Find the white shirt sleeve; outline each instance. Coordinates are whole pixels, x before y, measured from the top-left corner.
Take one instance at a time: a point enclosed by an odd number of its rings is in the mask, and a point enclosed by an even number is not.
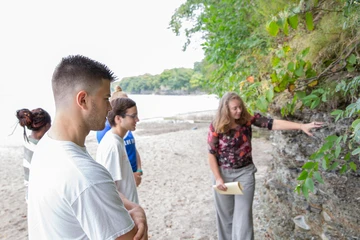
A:
[[[114,239],[129,232],[135,226],[133,221],[128,212],[125,208],[122,201],[115,188],[115,184],[111,183],[99,183],[101,184],[96,184],[86,189],[72,205],[72,209],[84,231],[89,239]]]
[[[111,145],[104,147],[98,152],[97,157],[98,161],[109,171],[114,181],[118,181],[123,179],[121,168],[121,165],[119,157],[121,151],[117,145],[115,144],[111,144]]]

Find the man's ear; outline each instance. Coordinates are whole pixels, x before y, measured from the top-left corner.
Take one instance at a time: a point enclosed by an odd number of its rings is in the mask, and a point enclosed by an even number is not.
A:
[[[122,119],[122,117],[118,115],[116,115],[114,119],[116,125],[119,125],[121,123]]]
[[[88,98],[89,96],[87,92],[82,90],[83,91],[78,92],[78,94],[76,96],[76,101],[77,105],[83,109],[87,109],[88,106],[87,105],[89,100]]]

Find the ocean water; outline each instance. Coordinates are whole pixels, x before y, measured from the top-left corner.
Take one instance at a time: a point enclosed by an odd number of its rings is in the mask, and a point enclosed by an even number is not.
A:
[[[147,120],[155,118],[160,118],[173,116],[177,114],[196,112],[202,111],[213,110],[218,107],[218,98],[214,95],[149,95],[129,95],[129,98],[133,99],[137,104],[139,119],[142,120]]]
[[[136,95],[131,94],[128,96],[136,102],[140,121],[149,121],[155,119],[173,116],[178,114],[213,110],[217,109],[219,100],[216,95]],[[16,128],[17,119],[15,115],[16,110],[23,108],[33,109],[39,107],[43,108],[48,111],[50,115],[54,118],[55,108],[52,98],[48,91],[47,93],[34,95],[30,98],[26,98],[21,96],[14,98],[9,96],[9,100],[13,100],[6,102],[6,95],[2,95],[2,101],[1,105],[2,109],[2,120],[0,126],[0,145],[17,145],[22,143],[22,137],[23,129],[18,124]]]

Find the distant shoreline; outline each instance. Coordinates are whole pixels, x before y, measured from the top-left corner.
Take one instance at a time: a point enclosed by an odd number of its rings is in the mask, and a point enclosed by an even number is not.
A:
[[[198,111],[183,113],[176,114],[172,116],[162,117],[153,117],[142,119],[140,120],[142,121],[149,122],[168,121],[177,121],[175,120],[181,121],[185,121],[204,122],[210,122],[213,118],[215,115],[216,110],[201,110],[203,111]]]

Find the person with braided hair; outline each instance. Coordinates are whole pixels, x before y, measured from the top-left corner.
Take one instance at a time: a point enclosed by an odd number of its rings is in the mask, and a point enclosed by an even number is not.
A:
[[[35,148],[38,142],[49,129],[51,126],[51,118],[48,112],[41,108],[37,108],[30,111],[30,110],[25,108],[16,111],[16,116],[18,120],[20,125],[24,130],[23,134],[24,140],[24,156],[23,160],[24,176],[24,184],[26,188],[25,199],[27,203],[28,189],[28,185],[30,170],[32,156]],[[27,137],[26,128],[32,131]]]

